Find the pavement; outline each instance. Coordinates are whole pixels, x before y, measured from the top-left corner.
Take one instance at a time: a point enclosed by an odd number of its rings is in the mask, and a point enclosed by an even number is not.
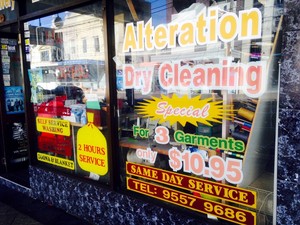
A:
[[[0,225],[92,225],[89,223],[81,219],[71,215],[62,210],[50,205],[43,203],[28,196],[20,192],[11,189],[5,186],[0,184]]]

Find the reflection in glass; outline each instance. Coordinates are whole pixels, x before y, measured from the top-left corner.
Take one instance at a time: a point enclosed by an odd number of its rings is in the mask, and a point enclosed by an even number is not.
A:
[[[90,122],[102,135],[107,135],[106,119],[104,54],[103,21],[100,9],[97,4],[69,11],[62,12],[49,16],[30,21],[25,26],[26,48],[26,58],[30,65],[28,73],[31,84],[31,101],[35,108],[38,134],[38,145],[37,160],[49,166],[102,182],[108,182],[108,172],[97,172],[97,166],[107,168],[107,146],[102,143],[97,142],[89,143],[83,128]],[[62,124],[66,124],[62,130]]]

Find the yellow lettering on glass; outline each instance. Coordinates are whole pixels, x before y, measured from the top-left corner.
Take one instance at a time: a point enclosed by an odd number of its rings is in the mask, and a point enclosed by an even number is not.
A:
[[[14,0],[0,0],[0,10],[7,9],[5,8],[10,8],[11,6],[11,10],[14,10],[15,2]]]
[[[49,118],[40,117],[36,117],[36,125],[37,131],[42,132],[60,135],[65,136],[70,136],[70,122],[66,120]]]
[[[135,29],[133,23],[127,23],[126,26],[123,48],[123,52],[138,51],[150,50],[155,49],[172,48],[176,48],[176,36],[178,35],[179,46],[183,47],[201,45],[215,43],[219,40],[225,43],[229,42],[235,39],[242,40],[256,39],[261,37],[261,32],[262,16],[259,9],[255,8],[239,11],[238,15],[232,12],[225,12],[219,19],[218,17],[220,8],[214,7],[207,8],[205,6],[197,16],[196,16],[194,21],[185,21],[181,23],[171,23],[167,25],[161,24],[155,27],[152,24],[152,18],[150,18],[145,25],[143,21],[138,21]]]

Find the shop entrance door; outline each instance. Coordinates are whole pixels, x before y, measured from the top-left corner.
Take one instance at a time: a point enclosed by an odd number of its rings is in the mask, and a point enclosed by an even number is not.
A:
[[[23,79],[21,63],[21,53],[18,42],[18,35],[14,34],[0,33],[0,45],[1,43],[0,61],[0,109],[0,140],[1,144],[0,150],[1,164],[0,168],[1,176],[18,183],[27,185],[28,181],[28,146],[27,133],[25,127],[25,115],[24,102]]]

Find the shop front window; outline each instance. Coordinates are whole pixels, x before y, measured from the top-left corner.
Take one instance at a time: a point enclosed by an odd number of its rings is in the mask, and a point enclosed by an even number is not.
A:
[[[191,1],[141,1],[133,1],[117,1],[115,6],[116,76],[117,83],[120,162],[120,177],[122,188],[149,200],[177,206],[179,210],[195,212],[202,216],[221,221],[228,221],[234,224],[272,224],[275,209],[274,198],[274,166],[276,151],[276,141],[278,80],[281,54],[281,38],[282,6],[276,1],[249,1],[239,0],[209,1],[205,0]]]
[[[99,38],[98,36],[96,37],[94,37],[94,46],[95,52],[100,52]]]
[[[104,54],[86,46],[93,45],[94,36],[99,36],[99,43],[103,44],[103,24],[101,4],[95,4],[84,7],[62,12],[49,16],[30,21],[25,24],[26,50],[26,59],[30,65],[28,72],[31,88],[31,102],[34,108],[36,120],[37,144],[37,150],[34,154],[38,163],[50,167],[107,184],[109,179],[107,136],[108,132],[106,121],[106,102],[105,89]],[[76,46],[83,46],[86,54],[76,51]]]
[[[86,38],[83,38],[82,41],[82,52],[85,53],[87,52],[87,42]]]

